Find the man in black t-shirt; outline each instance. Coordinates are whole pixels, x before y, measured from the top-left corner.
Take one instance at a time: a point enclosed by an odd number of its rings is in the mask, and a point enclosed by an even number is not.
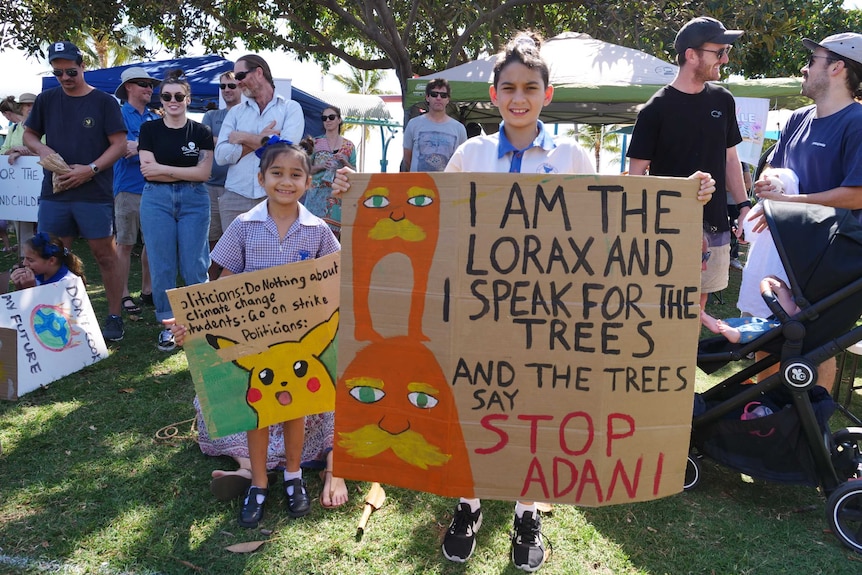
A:
[[[727,30],[721,22],[712,18],[698,17],[685,24],[676,37],[675,48],[680,68],[673,82],[656,93],[639,113],[627,155],[630,159],[630,174],[685,177],[698,170],[710,173],[717,183],[713,198],[704,206],[704,224],[711,254],[707,267],[701,277],[701,307],[705,307],[707,294],[725,289],[728,283],[730,230],[728,222],[727,197],[728,192],[740,210],[739,220],[744,219],[750,207],[745,189],[736,147],[742,140],[737,122],[733,97],[726,89],[709,83],[720,79],[720,66],[727,62],[732,43],[744,33],[738,30]]]
[[[108,303],[109,315],[103,327],[103,334],[106,340],[119,341],[125,335],[120,315],[123,286],[113,234],[113,164],[126,152],[126,128],[116,100],[111,96],[88,85],[83,77],[84,65],[81,51],[70,41],[52,43],[49,48],[49,62],[61,86],[43,92],[37,98],[25,125],[24,144],[44,162],[51,154],[59,154],[72,170],[59,176],[56,185],[52,182],[52,173],[45,169],[38,215],[38,230],[58,235],[69,248],[74,238],[81,236],[87,240],[100,269]],[[45,144],[39,140],[44,134]]]

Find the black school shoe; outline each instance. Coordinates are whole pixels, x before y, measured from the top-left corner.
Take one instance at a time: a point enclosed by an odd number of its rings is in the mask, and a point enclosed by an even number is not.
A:
[[[283,482],[284,494],[287,502],[288,514],[291,518],[297,518],[305,516],[310,512],[311,506],[311,501],[306,489],[305,480],[298,478]],[[289,486],[293,486],[293,495],[289,494],[288,489]]]
[[[257,528],[264,515],[264,512],[268,490],[254,486],[250,486],[242,503],[239,515],[238,522],[241,527],[253,529]],[[263,501],[260,503],[257,502],[257,495],[263,495]]]

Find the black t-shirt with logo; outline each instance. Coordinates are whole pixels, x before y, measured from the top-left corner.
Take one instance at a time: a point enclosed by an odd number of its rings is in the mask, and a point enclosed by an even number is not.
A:
[[[139,149],[153,152],[156,161],[160,164],[177,167],[193,167],[198,164],[201,151],[206,150],[212,151],[214,147],[213,137],[210,128],[192,120],[187,120],[184,126],[176,129],[167,127],[162,119],[143,123],[140,130]]]

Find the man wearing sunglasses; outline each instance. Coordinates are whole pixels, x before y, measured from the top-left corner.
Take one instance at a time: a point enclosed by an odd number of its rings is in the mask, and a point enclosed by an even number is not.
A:
[[[755,183],[755,192],[758,198],[780,201],[812,203],[853,210],[857,218],[862,222],[862,107],[853,98],[862,96],[862,34],[846,32],[832,35],[817,43],[809,39],[802,39],[803,44],[811,53],[806,65],[801,69],[803,79],[801,93],[814,101],[813,105],[796,110],[788,120],[768,161],[769,166],[792,169],[799,178],[799,194],[794,196],[784,194],[766,178]]]
[[[226,229],[236,216],[253,208],[267,196],[257,178],[259,159],[253,152],[260,147],[262,138],[274,135],[298,144],[305,132],[304,114],[299,104],[276,93],[273,77],[267,62],[257,54],[247,54],[238,59],[234,66],[234,80],[245,99],[228,111],[221,127],[215,151],[215,162],[228,167],[224,192],[219,201],[219,209],[222,228]]]
[[[425,96],[428,112],[413,118],[408,122],[404,135],[404,150],[401,171],[410,172],[422,172],[443,171],[452,155],[459,145],[466,141],[467,137],[465,126],[449,116],[446,111],[450,100],[450,87],[447,79],[437,78],[430,81],[425,87]]]
[[[227,71],[219,77],[219,85],[221,97],[225,104],[224,108],[208,111],[203,115],[202,124],[210,127],[215,143],[217,143],[223,122],[229,110],[241,102],[241,93],[233,71]],[[210,179],[205,184],[210,196],[211,218],[209,232],[210,249],[214,247],[223,232],[219,207],[220,199],[225,193],[225,183],[228,171],[228,165],[221,165],[214,161],[212,166]],[[211,280],[217,279],[220,269],[213,261],[209,271],[209,276]]]
[[[127,131],[126,152],[114,166],[114,183],[113,188],[118,259],[123,286],[122,307],[132,320],[140,319],[142,310],[130,295],[128,285],[132,248],[137,242],[140,229],[140,206],[145,181],[142,174],[138,149],[138,140],[141,126],[144,122],[159,119],[158,115],[148,107],[151,101],[154,87],[160,82],[140,67],[134,66],[122,70],[120,86],[115,91],[115,96],[122,101],[121,112]],[[144,244],[141,255],[141,300],[152,302],[152,290],[149,271],[147,248]]]
[[[71,247],[73,239],[80,236],[87,240],[100,269],[108,303],[109,316],[103,327],[103,336],[110,341],[120,341],[124,335],[121,311],[123,286],[113,234],[113,164],[127,152],[126,128],[117,102],[112,96],[87,84],[83,76],[84,69],[81,51],[71,42],[63,41],[50,44],[47,59],[60,86],[41,92],[26,122],[24,144],[43,161],[51,154],[58,153],[72,169],[58,177],[56,194],[52,182],[52,173],[46,169],[43,178],[38,217],[38,231],[52,233],[60,237],[66,246]],[[46,139],[44,145],[39,139],[44,135]]]
[[[728,201],[738,207],[740,221],[745,218],[751,205],[748,200],[736,147],[742,140],[737,121],[733,96],[725,88],[709,83],[720,79],[720,67],[728,62],[732,44],[744,33],[739,30],[727,30],[720,21],[708,17],[697,17],[686,23],[677,34],[674,45],[679,68],[673,82],[657,91],[639,112],[627,155],[630,159],[629,174],[686,177],[697,171],[708,172],[715,179],[715,193],[703,209],[703,218],[711,256],[701,276],[701,308],[705,305],[709,293],[721,291],[728,286],[730,259],[730,229],[727,206]]]

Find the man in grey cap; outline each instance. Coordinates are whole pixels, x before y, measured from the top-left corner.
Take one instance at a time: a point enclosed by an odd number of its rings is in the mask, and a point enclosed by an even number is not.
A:
[[[803,78],[801,93],[814,101],[813,105],[796,110],[787,121],[768,163],[772,166],[792,169],[799,178],[799,194],[794,196],[784,195],[766,178],[754,183],[758,198],[785,201],[811,203],[851,209],[862,222],[862,106],[853,99],[862,96],[862,34],[846,32],[827,37],[819,43],[806,38],[801,41],[811,52],[807,64],[801,68]]]
[[[60,86],[44,91],[37,97],[30,115],[25,123],[24,144],[44,162],[53,165],[49,157],[58,154],[70,169],[58,175],[56,186],[52,182],[52,172],[45,168],[38,213],[38,230],[58,235],[69,248],[74,238],[81,236],[86,238],[100,269],[107,299],[109,315],[102,328],[105,339],[117,342],[125,336],[121,314],[122,282],[119,272],[113,232],[113,165],[126,151],[126,129],[116,101],[113,97],[87,84],[83,76],[84,70],[82,52],[70,41],[60,41],[49,44],[48,59]],[[44,144],[39,139],[44,135],[46,139]]]
[[[703,219],[711,256],[701,276],[701,308],[705,306],[708,294],[727,288],[730,259],[730,228],[727,207],[729,193],[740,212],[739,218],[743,220],[750,208],[736,147],[742,140],[737,123],[734,98],[725,88],[709,83],[720,79],[720,67],[727,62],[732,45],[744,32],[737,30],[727,30],[720,21],[707,17],[697,17],[685,24],[678,33],[674,44],[680,68],[674,80],[654,94],[639,113],[627,155],[630,159],[629,174],[686,177],[698,170],[711,174],[717,184],[712,199],[704,206]]]
[[[785,195],[767,176],[755,183],[755,193],[759,199],[809,203],[849,209],[862,221],[862,105],[853,99],[862,96],[862,34],[846,32],[829,36],[819,43],[806,38],[801,41],[811,53],[806,64],[801,70],[803,77],[801,93],[813,100],[814,104],[795,111],[788,120],[768,161],[771,167],[792,169],[799,178],[799,195]],[[818,367],[818,384],[830,390],[836,376],[836,360],[832,357]]]
[[[148,107],[151,101],[154,87],[158,84],[158,80],[150,76],[143,67],[133,66],[122,71],[121,83],[115,92],[115,96],[125,102],[121,108],[122,117],[127,130],[125,153],[114,166],[114,180],[113,187],[117,246],[120,274],[123,281],[122,307],[132,320],[140,319],[141,309],[131,296],[128,287],[132,248],[136,244],[140,230],[140,204],[145,181],[140,168],[140,159],[138,153],[138,140],[141,126],[144,122],[156,119],[160,117]],[[152,294],[146,245],[141,252],[141,299],[151,303]]]

